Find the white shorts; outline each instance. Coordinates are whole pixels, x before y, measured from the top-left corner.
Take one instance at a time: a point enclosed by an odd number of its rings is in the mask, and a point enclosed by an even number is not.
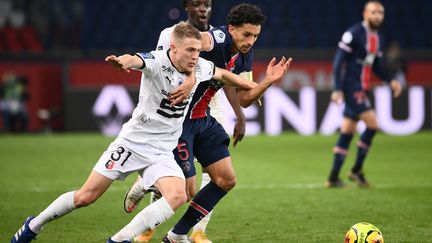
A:
[[[172,150],[165,150],[157,148],[147,144],[137,144],[123,138],[118,137],[117,139],[113,141],[102,155],[94,167],[93,170],[112,180],[124,180],[130,173],[137,172],[142,176],[145,189],[149,189],[160,178],[169,176],[173,176],[185,179],[185,178],[181,169],[175,161]]]

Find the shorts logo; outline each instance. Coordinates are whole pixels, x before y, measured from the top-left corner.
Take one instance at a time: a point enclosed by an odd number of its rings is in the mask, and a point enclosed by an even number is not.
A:
[[[108,160],[105,165],[106,169],[110,170],[114,167],[115,163],[114,161],[110,160]]]
[[[181,167],[184,172],[188,172],[191,168],[191,166],[189,162],[187,161],[186,161],[182,163]]]

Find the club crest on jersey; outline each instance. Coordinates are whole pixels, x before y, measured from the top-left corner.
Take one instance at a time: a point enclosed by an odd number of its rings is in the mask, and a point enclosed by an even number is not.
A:
[[[142,58],[147,59],[155,59],[155,57],[150,53],[140,53],[142,57]]]
[[[182,163],[181,167],[184,172],[186,172],[190,171],[191,167],[191,164],[187,161],[186,161]]]
[[[223,31],[219,30],[215,30],[213,33],[214,38],[217,43],[223,43],[225,40],[226,35],[225,34]]]
[[[110,160],[108,160],[105,164],[106,169],[110,170],[114,167],[115,163],[114,161]]]

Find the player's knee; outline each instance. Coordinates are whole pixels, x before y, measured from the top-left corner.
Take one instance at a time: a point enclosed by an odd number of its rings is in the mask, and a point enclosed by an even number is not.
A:
[[[217,179],[215,182],[217,185],[225,191],[229,191],[235,187],[236,183],[236,177],[234,176],[229,176],[231,177],[226,177]]]
[[[77,208],[84,207],[89,205],[96,201],[97,198],[98,197],[93,194],[88,192],[86,193],[82,193],[78,191],[75,194],[74,199],[74,203]]]
[[[179,189],[177,189],[169,192],[164,195],[165,198],[174,210],[178,208],[182,205],[187,202],[188,197],[187,194],[183,188],[183,190]]]

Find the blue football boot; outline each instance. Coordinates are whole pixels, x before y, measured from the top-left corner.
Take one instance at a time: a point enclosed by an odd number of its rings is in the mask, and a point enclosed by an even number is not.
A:
[[[35,233],[29,228],[29,224],[32,219],[36,217],[33,216],[29,216],[25,221],[23,225],[14,235],[11,240],[11,243],[28,243],[35,239],[37,234]]]

